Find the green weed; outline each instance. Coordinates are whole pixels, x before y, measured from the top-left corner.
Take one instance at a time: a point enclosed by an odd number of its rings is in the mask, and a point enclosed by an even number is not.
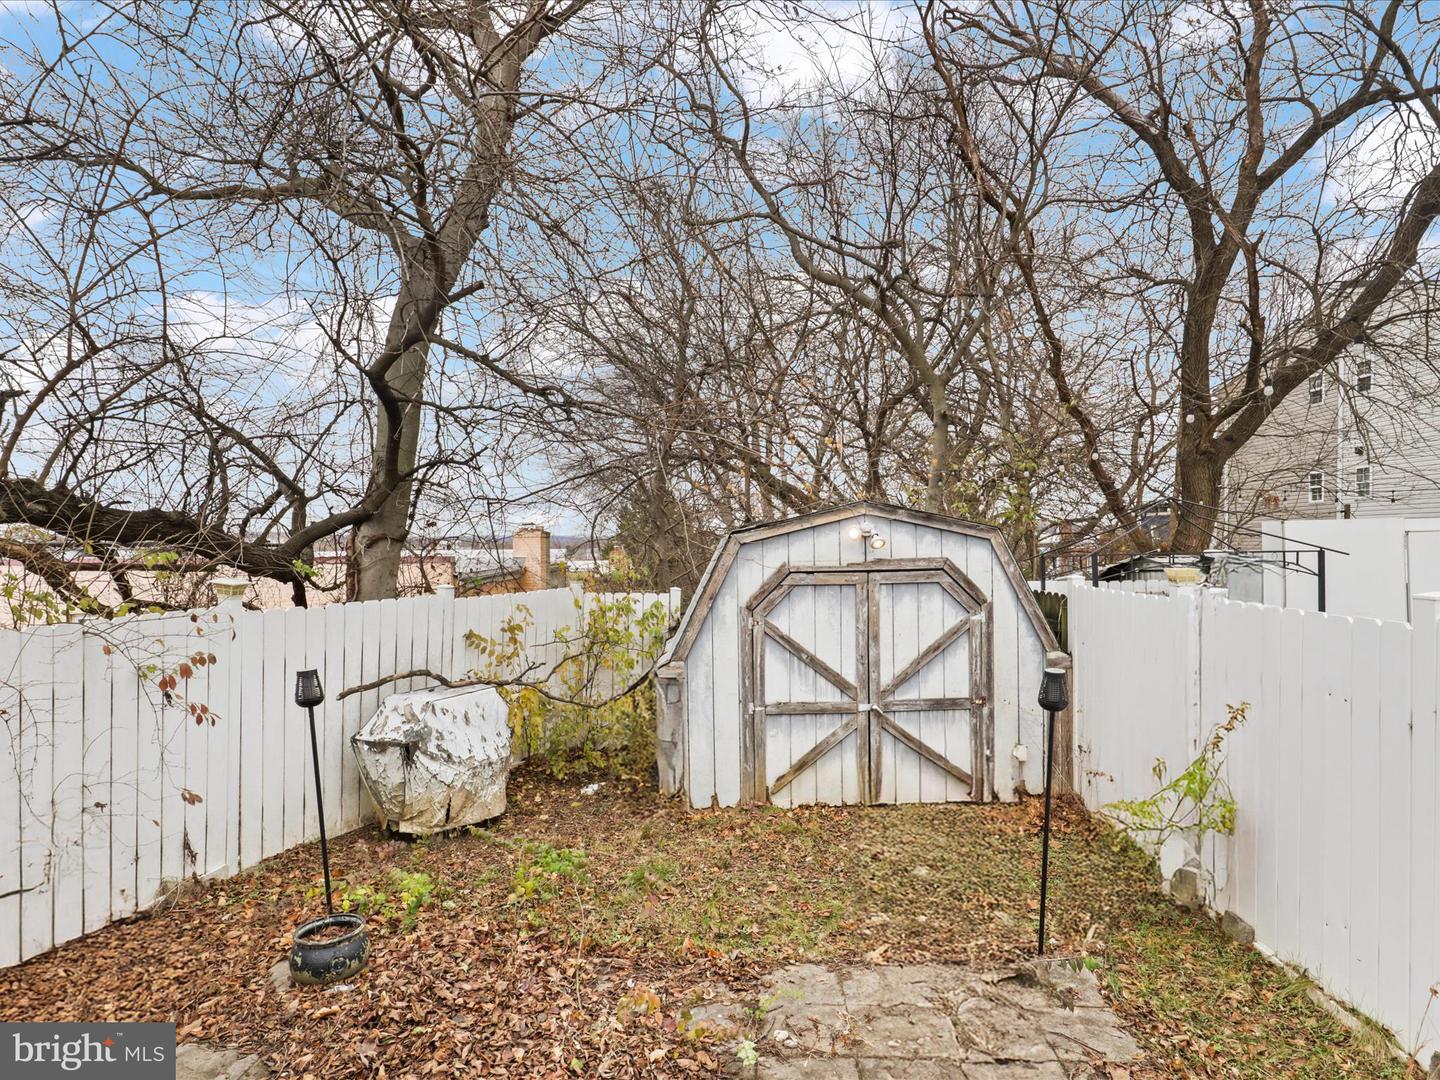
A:
[[[342,879],[336,886],[338,905],[342,911],[355,913],[380,923],[392,923],[402,932],[409,932],[417,926],[422,912],[440,899],[440,889],[436,881],[429,873],[420,870],[408,871],[396,868],[390,871],[384,887],[364,884],[353,884]]]
[[[679,871],[679,865],[675,861],[664,856],[656,855],[644,859],[626,875],[625,882],[629,889],[638,893],[654,894],[662,892]]]

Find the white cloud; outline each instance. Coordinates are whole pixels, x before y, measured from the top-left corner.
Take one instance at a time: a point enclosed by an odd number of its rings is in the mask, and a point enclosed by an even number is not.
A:
[[[1423,176],[1440,161],[1440,132],[1427,112],[1418,103],[1371,116],[1330,148],[1326,190],[1326,199],[1337,204],[1354,204],[1372,213],[1396,210]]]
[[[46,203],[39,200],[20,205],[0,204],[0,244],[20,235],[38,231],[49,221],[57,216],[55,209]]]
[[[811,19],[777,18],[774,9],[746,5],[735,10],[733,30],[750,45],[741,79],[744,88],[760,105],[793,91],[802,91],[827,83],[846,88],[859,85],[871,78],[885,61],[889,48],[918,34],[918,17],[913,7],[896,4],[871,4],[859,0],[811,5]]]
[[[1169,27],[1171,43],[1189,49],[1208,49],[1229,41],[1235,33],[1231,22],[1216,12],[1194,3],[1186,3],[1179,6],[1171,15]],[[1248,19],[1248,13],[1242,17],[1242,26]]]
[[[326,329],[334,333],[352,354],[368,355],[383,337],[395,297],[377,297],[363,309],[333,307],[315,310],[294,297],[282,296],[263,301],[239,300],[217,292],[192,291],[171,299],[166,315],[169,332],[178,340],[203,355],[274,374],[295,388],[317,389],[333,384],[337,357]]]

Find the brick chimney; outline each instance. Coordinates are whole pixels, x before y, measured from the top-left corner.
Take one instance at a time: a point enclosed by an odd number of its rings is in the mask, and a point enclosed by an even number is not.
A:
[[[526,524],[516,531],[511,540],[512,555],[524,564],[519,586],[524,592],[549,588],[549,569],[551,561],[550,533],[542,525]]]

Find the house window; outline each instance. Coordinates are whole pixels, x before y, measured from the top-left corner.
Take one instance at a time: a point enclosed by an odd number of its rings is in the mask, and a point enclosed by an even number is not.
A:
[[[1373,383],[1372,364],[1371,360],[1358,360],[1355,367],[1355,389],[1358,393],[1367,395],[1371,392]]]
[[[1324,502],[1324,474],[1320,471],[1314,471],[1309,474],[1308,481],[1309,503],[1315,503]]]
[[[1369,497],[1371,493],[1371,466],[1360,466],[1355,469],[1355,493],[1357,497]]]
[[[1309,400],[1311,404],[1322,403],[1324,399],[1324,378],[1323,373],[1316,373],[1309,378]]]

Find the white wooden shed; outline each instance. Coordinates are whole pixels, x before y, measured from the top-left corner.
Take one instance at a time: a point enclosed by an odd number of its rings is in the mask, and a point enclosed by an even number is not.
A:
[[[754,802],[851,804],[1012,799],[1020,786],[1033,793],[1042,787],[1043,715],[1036,700],[1047,653],[1059,648],[1004,540],[995,528],[886,504],[860,502],[735,530],[720,544],[659,664],[658,761],[662,790],[685,794],[693,808]]]

